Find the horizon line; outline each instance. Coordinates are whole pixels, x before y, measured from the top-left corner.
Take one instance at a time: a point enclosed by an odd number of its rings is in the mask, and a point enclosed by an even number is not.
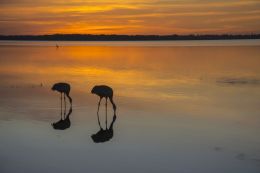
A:
[[[197,34],[199,33],[191,34],[97,34],[79,33],[62,33],[44,34],[0,34],[0,36],[46,36],[63,35],[83,35],[100,36],[222,36],[226,35],[235,36],[239,36],[256,35],[260,35],[260,31],[259,33],[240,33],[242,34],[234,33],[228,33],[212,34],[214,33],[206,34]]]
[[[0,40],[4,40],[31,41],[147,41],[180,40],[225,40],[246,39],[260,39],[260,34],[255,34],[251,33],[253,34],[198,34],[180,35],[176,34],[168,35],[124,35],[110,34],[112,35],[104,34],[58,34],[38,35],[0,35]]]

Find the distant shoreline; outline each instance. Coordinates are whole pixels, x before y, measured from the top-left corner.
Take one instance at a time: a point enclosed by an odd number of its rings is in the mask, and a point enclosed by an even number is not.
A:
[[[14,41],[164,41],[193,40],[231,40],[252,39],[260,39],[260,34],[256,34],[236,35],[223,34],[221,35],[102,35],[80,34],[53,34],[51,35],[0,35],[0,40],[2,40],[9,41],[7,40]]]

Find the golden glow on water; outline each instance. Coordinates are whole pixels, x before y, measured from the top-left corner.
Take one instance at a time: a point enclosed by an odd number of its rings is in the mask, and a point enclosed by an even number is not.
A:
[[[260,73],[258,56],[260,51],[258,46],[236,48],[238,47],[102,47],[104,46],[78,47],[63,47],[56,49],[53,47],[1,47],[1,51],[4,57],[9,57],[8,61],[2,60],[0,72],[4,76],[11,76],[11,78],[2,78],[2,85],[16,85],[36,83],[43,83],[49,85],[57,81],[67,81],[72,83],[74,88],[83,90],[88,86],[100,83],[107,84],[113,86],[117,89],[119,95],[123,96],[149,98],[185,98],[195,98],[196,92],[194,96],[193,89],[201,91],[201,85],[210,83],[215,85],[216,81],[220,78],[249,78],[258,79]],[[245,55],[247,56],[247,62],[244,61]]]
[[[40,170],[44,172],[72,172],[76,170],[87,170],[84,172],[134,172],[183,172],[187,173],[216,172],[227,173],[231,172],[242,173],[246,172],[259,173],[259,148],[260,114],[259,110],[260,100],[260,46],[168,46],[156,46],[157,42],[153,43],[155,46],[148,46],[140,42],[139,46],[61,46],[57,50],[54,42],[38,42],[33,46],[0,46],[0,135],[1,141],[0,154],[0,160],[5,162],[4,172],[36,172]],[[96,116],[98,97],[90,93],[92,86],[105,83],[114,89],[114,99],[117,106],[117,118],[114,128],[114,137],[106,143],[94,144],[90,136],[99,129]],[[60,117],[60,97],[59,93],[51,91],[52,84],[60,81],[69,82],[72,88],[70,94],[73,99],[73,111],[71,115],[71,127],[63,131],[54,130],[51,126],[52,122],[57,121]],[[101,125],[104,125],[105,110],[104,99],[100,108]],[[112,119],[113,114],[112,105],[108,103],[108,120]],[[13,165],[20,162],[18,167]],[[110,41],[105,44],[110,45]],[[100,163],[105,166],[100,167]]]

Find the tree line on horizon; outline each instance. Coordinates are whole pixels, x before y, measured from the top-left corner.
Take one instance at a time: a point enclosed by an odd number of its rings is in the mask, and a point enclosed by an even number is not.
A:
[[[102,35],[84,34],[52,34],[50,35],[0,35],[0,40],[16,40],[37,41],[153,41],[153,40],[157,41],[164,40],[222,40],[243,39],[260,39],[260,34],[243,34],[245,35],[239,34],[234,35],[232,34],[225,34],[217,35],[219,34],[213,35],[215,34],[203,35],[197,35],[193,34],[187,35],[179,35],[175,34],[171,35],[115,35],[117,34],[112,35],[108,35],[100,34]]]

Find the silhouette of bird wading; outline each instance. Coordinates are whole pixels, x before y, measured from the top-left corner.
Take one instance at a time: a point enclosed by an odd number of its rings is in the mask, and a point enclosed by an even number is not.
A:
[[[95,85],[91,91],[92,94],[95,94],[99,96],[100,98],[98,104],[98,108],[97,112],[98,122],[100,126],[99,114],[98,116],[99,111],[100,103],[103,97],[104,98],[106,99],[106,130],[107,128],[107,99],[109,98],[110,101],[113,106],[114,114],[116,110],[116,106],[113,100],[113,89],[111,87],[104,85],[97,85],[96,87]]]
[[[53,85],[52,89],[53,91],[57,91],[61,93],[61,117],[60,121],[56,122],[57,123],[52,123],[53,128],[55,129],[64,130],[70,127],[70,118],[69,120],[70,115],[72,112],[72,99],[69,94],[70,92],[71,87],[70,86],[68,83],[57,83]],[[70,102],[70,109],[66,117],[66,100],[65,95],[66,95]],[[65,105],[64,113],[64,117],[62,117],[62,103],[63,101],[62,96],[63,94],[64,102],[64,107]]]
[[[64,102],[65,100],[65,95],[67,96],[70,102],[71,105],[72,103],[72,99],[69,94],[70,92],[70,88],[71,88],[69,84],[67,83],[57,83],[53,85],[52,89],[53,91],[57,91],[61,93],[61,102],[62,100],[62,94],[64,94]]]

